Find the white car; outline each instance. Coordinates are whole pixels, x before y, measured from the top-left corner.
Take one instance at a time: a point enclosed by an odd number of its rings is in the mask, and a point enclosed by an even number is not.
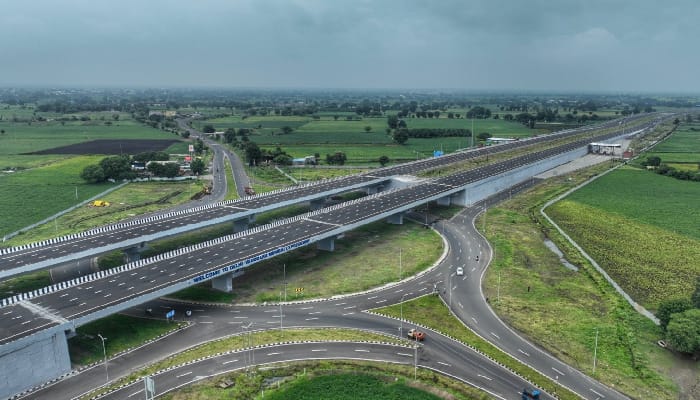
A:
[[[460,276],[464,275],[464,271],[462,267],[457,267],[456,271],[456,275],[459,276]]]

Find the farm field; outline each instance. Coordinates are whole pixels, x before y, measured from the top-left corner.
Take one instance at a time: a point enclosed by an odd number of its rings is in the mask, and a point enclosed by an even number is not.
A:
[[[110,183],[98,184],[87,184],[79,176],[81,170],[87,165],[96,163],[102,158],[97,156],[82,156],[64,159],[48,165],[12,174],[0,175],[0,185],[3,189],[0,193],[0,218],[3,222],[0,226],[0,236],[6,235],[49,216],[96,195],[114,185]]]
[[[650,151],[645,153],[642,159],[654,156],[660,157],[663,163],[670,164],[675,163],[682,164],[695,164],[687,166],[687,169],[697,169],[700,164],[700,124],[694,123],[692,124],[682,123],[672,136],[655,147]]]
[[[700,186],[693,182],[681,181],[642,170],[624,169],[609,174],[550,207],[547,212],[565,231],[585,249],[628,294],[645,307],[655,311],[660,302],[680,295],[689,297],[694,288],[695,277],[700,275],[700,228],[700,207],[695,199],[700,198]]]
[[[484,231],[494,251],[494,259],[484,278],[484,295],[492,299],[491,304],[498,315],[519,332],[554,355],[594,378],[617,388],[633,398],[678,399],[678,381],[673,381],[681,372],[675,356],[654,344],[661,336],[660,329],[629,306],[573,247],[569,246],[554,232],[546,230],[546,237],[556,242],[568,261],[580,268],[576,273],[563,266],[556,255],[544,245],[543,221],[535,222],[531,218],[538,215],[539,204],[574,186],[592,174],[601,172],[606,166],[598,166],[591,169],[552,179],[491,209],[485,219],[477,221],[476,226]],[[575,215],[575,220],[563,228],[572,236],[576,236],[567,228],[577,224],[586,223],[585,232],[605,231],[610,245],[592,257],[615,255],[624,251],[626,255],[638,247],[639,238],[628,239],[624,232],[633,231],[640,225],[628,227],[629,217],[607,220],[615,215],[588,208]],[[591,360],[597,328],[599,334],[596,371],[592,370]],[[551,206],[547,211],[560,224],[572,217],[568,214],[555,214]],[[656,277],[645,277],[646,270],[640,270],[638,274],[642,280],[654,281]],[[657,246],[668,238],[661,237],[654,242]],[[682,246],[689,244],[673,241],[671,245]],[[620,225],[625,227],[622,234],[618,233]],[[589,251],[585,243],[578,242]],[[666,282],[656,282],[660,287]]]
[[[66,122],[65,126],[57,122],[35,122],[30,125],[23,123],[14,123],[6,121],[0,121],[0,129],[5,130],[5,134],[0,136],[0,155],[13,155],[29,153],[99,139],[162,139],[177,140],[179,137],[167,132],[144,126],[134,121],[126,120],[120,121],[108,126],[95,121],[79,122]]]

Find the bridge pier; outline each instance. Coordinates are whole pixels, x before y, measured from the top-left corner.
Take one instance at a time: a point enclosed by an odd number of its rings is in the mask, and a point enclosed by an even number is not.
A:
[[[334,238],[327,238],[317,242],[317,248],[320,250],[330,251],[334,251]]]
[[[312,200],[308,203],[310,203],[310,209],[313,210],[317,210],[325,207],[326,205],[326,200],[325,198],[321,198],[319,199]]]
[[[399,225],[403,224],[403,220],[404,212],[400,212],[389,216],[390,217],[387,217],[386,221],[391,224],[395,224]]]
[[[123,250],[124,258],[124,262],[127,263],[136,261],[140,260],[140,253],[147,249],[146,243],[143,242],[138,245],[127,248]]]
[[[467,207],[471,206],[472,203],[470,199],[466,189],[453,194],[451,197],[451,203],[455,205],[463,207]]]
[[[438,206],[450,206],[451,202],[451,196],[446,196],[444,197],[438,198],[436,201]]]
[[[229,293],[233,292],[233,279],[244,274],[244,270],[241,269],[236,271],[229,273],[213,279],[211,281],[213,289],[224,292]]]
[[[242,219],[234,220],[233,223],[233,232],[236,233],[241,232],[247,229],[248,229],[249,224],[255,221],[255,215],[251,215]]]

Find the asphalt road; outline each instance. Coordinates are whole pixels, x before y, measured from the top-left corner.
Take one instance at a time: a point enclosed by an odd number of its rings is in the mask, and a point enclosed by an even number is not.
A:
[[[547,154],[553,155],[565,150],[584,145],[592,140],[601,141],[619,134],[619,121],[612,121],[601,125],[556,133],[496,146],[488,147],[468,152],[459,152],[448,155],[375,170],[363,175],[358,175],[312,184],[232,202],[228,202],[150,217],[131,222],[102,227],[82,233],[71,239],[52,240],[45,243],[32,245],[0,255],[0,277],[6,277],[31,270],[50,267],[53,259],[57,263],[95,255],[105,251],[132,246],[139,243],[197,228],[209,223],[216,223],[242,218],[247,215],[277,207],[283,203],[307,201],[324,193],[332,194],[343,188],[356,188],[374,182],[380,182],[382,178],[403,174],[411,174],[488,154],[492,154],[523,146],[541,143],[576,134],[595,128],[618,126],[618,132],[580,140],[573,144],[556,149],[551,149],[511,161],[520,165]],[[210,199],[223,198],[226,192],[223,159],[224,150],[216,143],[207,141],[214,150],[215,192]],[[239,192],[247,180],[239,166],[240,160],[229,152],[225,155],[233,160],[235,177]],[[474,176],[471,172],[444,177],[437,183],[456,184],[463,176]],[[180,125],[194,134],[200,134],[187,126],[183,120],[179,120]],[[501,163],[502,171],[516,166]],[[642,126],[651,126],[651,122]]]
[[[491,256],[489,245],[473,228],[473,218],[484,206],[479,203],[449,221],[440,221],[434,224],[449,244],[449,250],[438,266],[424,274],[380,290],[316,302],[277,304],[261,306],[207,307],[159,301],[148,304],[156,315],[175,309],[177,318],[189,319],[193,325],[147,346],[109,361],[108,366],[112,379],[128,374],[135,368],[184,350],[195,344],[232,334],[243,334],[247,329],[273,329],[297,327],[347,327],[367,330],[403,337],[412,324],[366,313],[365,310],[396,303],[429,293],[436,288],[445,301],[465,324],[515,358],[575,391],[585,399],[627,399],[623,395],[597,382],[557,360],[524,339],[500,321],[491,310],[481,291],[481,279]],[[194,382],[206,377],[244,368],[252,363],[259,364],[304,359],[343,358],[377,360],[411,365],[414,361],[411,349],[379,344],[337,343],[300,343],[291,345],[273,346],[235,352],[166,371],[155,376],[157,393]],[[531,385],[460,344],[428,329],[426,339],[418,353],[418,366],[435,370],[487,391],[497,398],[519,399],[519,391]],[[63,380],[48,388],[31,394],[26,398],[71,398],[89,389],[106,377],[103,364]],[[110,394],[109,399],[131,399],[144,388],[140,381]],[[129,310],[132,315],[143,316],[143,307]],[[463,277],[456,276],[455,270],[460,265],[466,270]],[[194,311],[192,317],[184,317],[187,309]],[[501,193],[500,198],[510,196],[513,192]],[[542,398],[552,398],[547,393]]]

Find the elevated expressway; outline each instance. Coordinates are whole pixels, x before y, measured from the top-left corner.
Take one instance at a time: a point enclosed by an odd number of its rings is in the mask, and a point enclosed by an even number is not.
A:
[[[323,207],[328,197],[355,190],[366,190],[371,193],[393,187],[392,176],[411,175],[488,155],[526,147],[532,147],[559,139],[583,134],[594,129],[616,129],[617,135],[624,134],[625,128],[639,130],[651,126],[653,121],[639,121],[642,116],[628,118],[622,121],[615,120],[596,126],[564,131],[500,145],[456,153],[375,170],[367,173],[334,179],[272,192],[236,200],[222,202],[173,212],[161,215],[95,228],[84,232],[25,245],[0,250],[0,279],[55,266],[64,263],[96,256],[110,251],[124,250],[128,261],[138,260],[140,252],[148,242],[187,232],[220,223],[233,222],[233,231],[244,231],[259,213],[309,201],[313,209]],[[600,140],[590,137],[587,141]]]
[[[66,338],[78,326],[208,280],[219,280],[223,286],[229,286],[233,275],[257,262],[315,242],[322,249],[333,250],[333,241],[345,232],[365,224],[384,219],[394,223],[401,223],[403,213],[431,201],[448,204],[468,205],[556,166],[586,154],[586,145],[592,140],[600,141],[620,136],[620,131],[585,139],[444,177],[415,183],[403,188],[388,190],[363,198],[217,239],[147,259],[131,262],[120,267],[3,300],[0,309],[0,364],[5,373],[0,376],[1,397],[15,393],[68,372],[70,368]]]

